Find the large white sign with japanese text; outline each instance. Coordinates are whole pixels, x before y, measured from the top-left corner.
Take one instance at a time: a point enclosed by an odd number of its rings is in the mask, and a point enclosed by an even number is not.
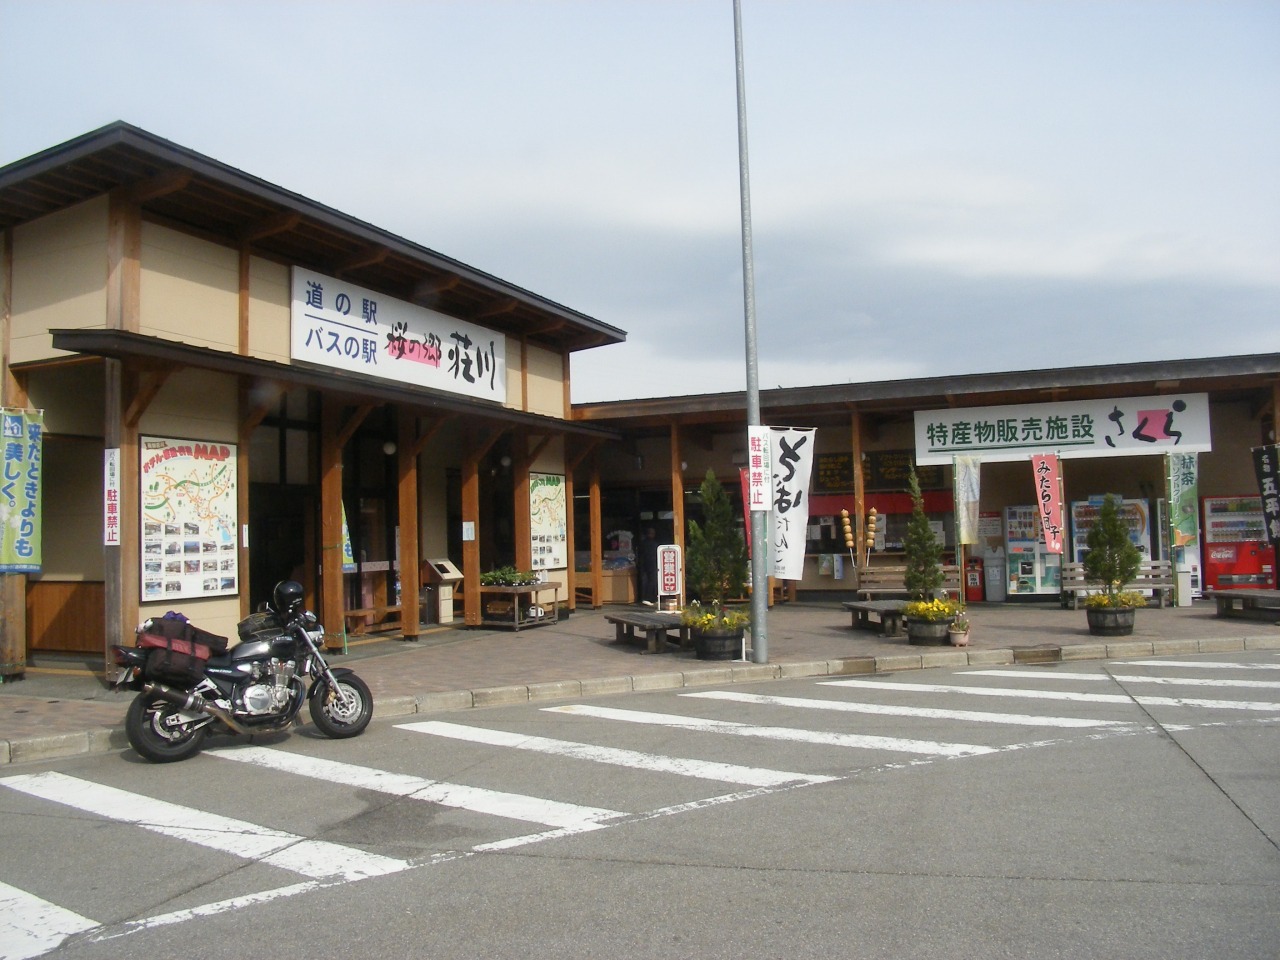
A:
[[[141,436],[140,441],[142,568],[142,601],[163,601],[238,593],[237,508],[237,457],[235,444]]]
[[[958,455],[978,455],[984,462],[1024,460],[1032,452],[1054,452],[1062,459],[1211,451],[1208,398],[1206,393],[1163,396],[921,411],[915,413],[916,464],[923,465],[947,465]]]
[[[291,358],[385,379],[500,402],[506,401],[505,335],[332,277],[292,267]]]

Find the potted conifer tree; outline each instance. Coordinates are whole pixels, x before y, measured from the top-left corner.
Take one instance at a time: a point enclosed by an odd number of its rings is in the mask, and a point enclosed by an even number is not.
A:
[[[1123,589],[1137,576],[1141,561],[1141,553],[1132,541],[1128,527],[1119,510],[1120,500],[1109,493],[1103,500],[1096,518],[1086,537],[1087,553],[1082,557],[1086,582],[1098,586],[1098,592],[1088,594],[1084,599],[1090,634],[1102,636],[1125,636],[1132,634],[1137,606],[1145,605],[1146,599],[1142,593]]]
[[[944,577],[941,563],[942,547],[934,534],[924,510],[923,497],[913,464],[909,474],[909,489],[913,507],[904,540],[906,559],[904,584],[910,597],[903,610],[909,642],[913,644],[943,644],[949,641],[948,628],[956,616],[957,605],[942,592]]]
[[[689,520],[686,559],[688,585],[698,598],[682,610],[682,622],[691,627],[696,655],[699,659],[733,659],[738,655],[749,616],[742,610],[724,606],[727,598],[741,595],[748,576],[748,566],[744,539],[736,523],[732,504],[713,471],[709,470],[699,489],[704,515],[702,524]]]

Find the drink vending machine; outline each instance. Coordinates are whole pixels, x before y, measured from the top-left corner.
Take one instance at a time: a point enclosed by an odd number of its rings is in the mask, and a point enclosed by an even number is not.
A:
[[[1203,525],[1205,556],[1203,562],[1205,588],[1210,589],[1234,589],[1239,588],[1274,589],[1276,585],[1275,554],[1267,536],[1261,498],[1257,496],[1202,497]]]

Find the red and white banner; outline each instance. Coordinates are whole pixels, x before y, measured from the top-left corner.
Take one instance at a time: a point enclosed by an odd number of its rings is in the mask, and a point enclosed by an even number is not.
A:
[[[1040,516],[1047,553],[1060,555],[1063,551],[1063,516],[1058,456],[1052,454],[1031,454],[1035,487],[1036,507]]]

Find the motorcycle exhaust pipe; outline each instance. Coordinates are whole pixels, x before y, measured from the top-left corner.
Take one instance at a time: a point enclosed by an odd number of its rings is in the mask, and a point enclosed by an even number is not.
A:
[[[249,731],[235,721],[227,712],[216,706],[205,701],[201,695],[195,692],[188,693],[162,684],[146,683],[143,689],[147,694],[158,696],[174,704],[184,711],[205,713],[216,718],[225,724],[237,734],[247,735]]]

